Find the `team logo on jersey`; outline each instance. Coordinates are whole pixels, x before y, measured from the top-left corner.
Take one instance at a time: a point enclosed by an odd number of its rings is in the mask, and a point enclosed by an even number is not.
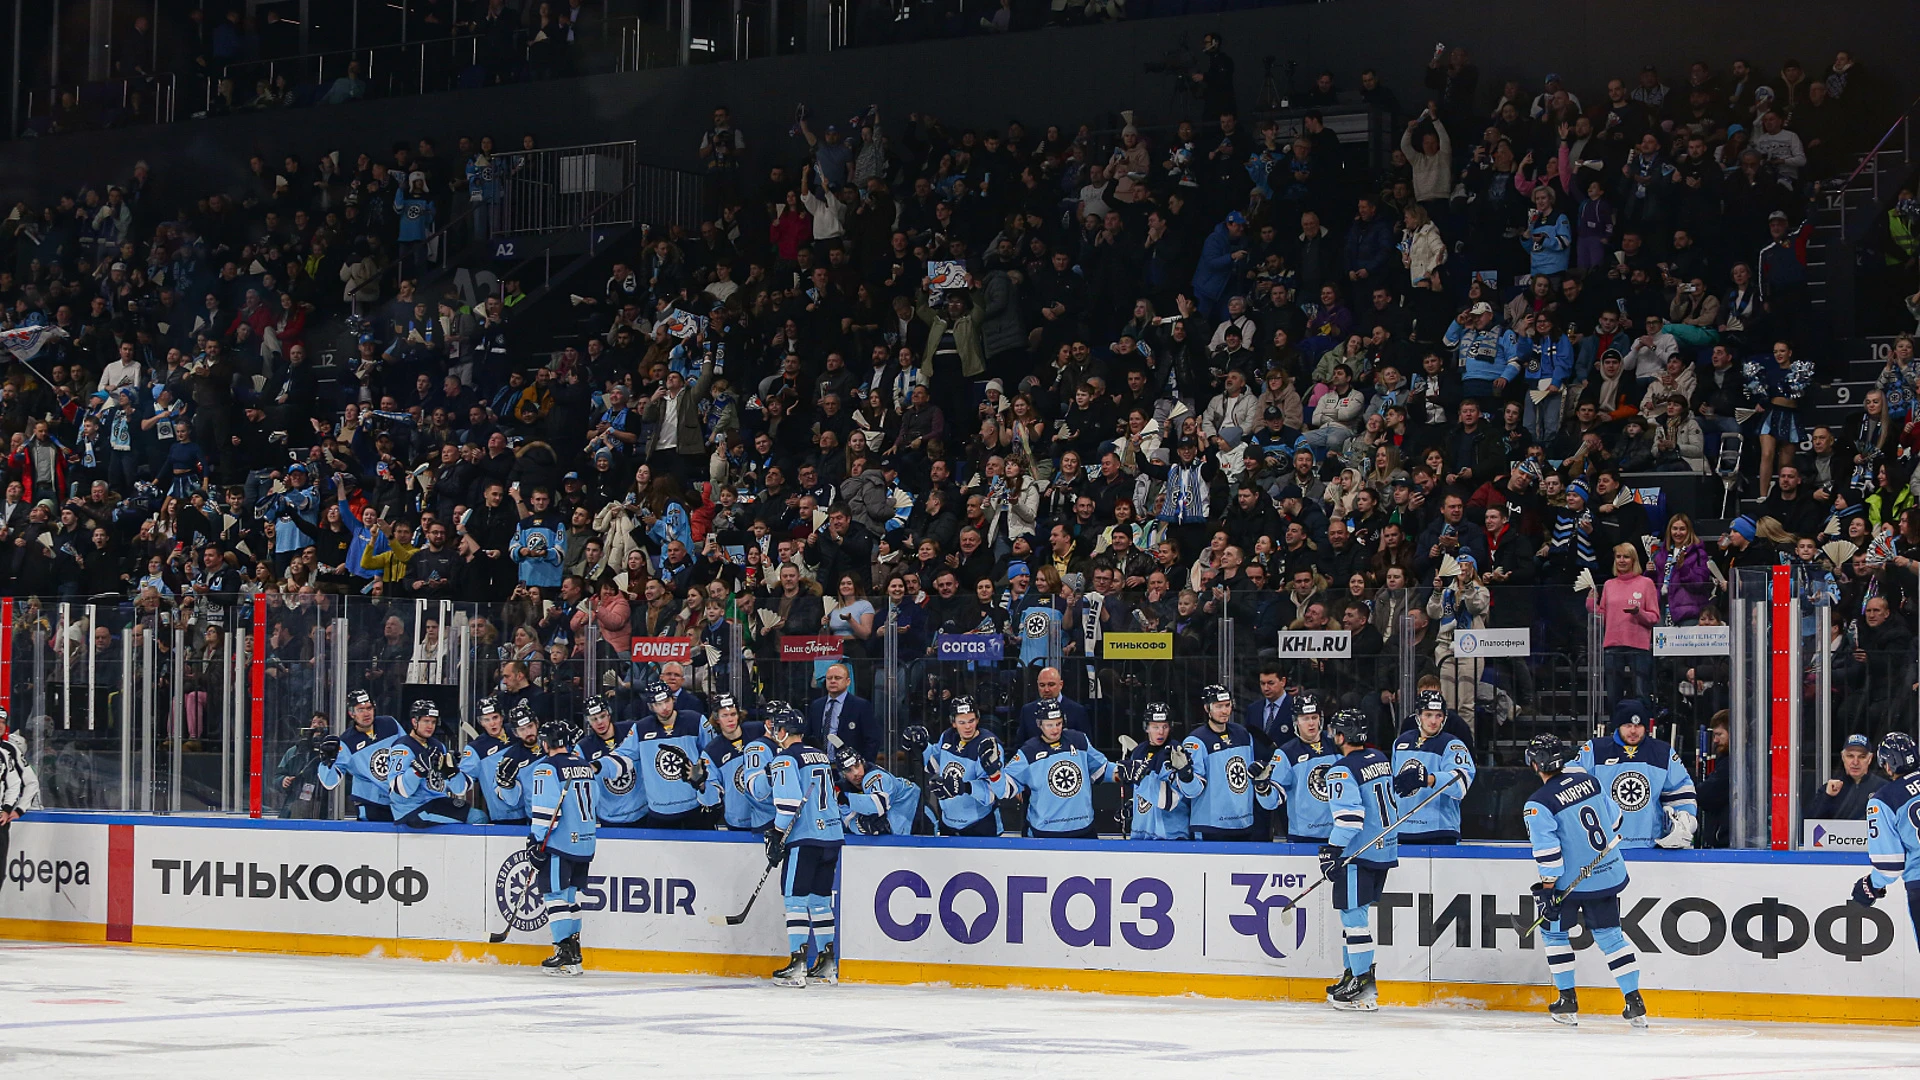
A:
[[[374,753],[369,760],[369,771],[374,780],[384,783],[390,779],[393,756],[395,752],[392,748],[385,748]]]
[[[1620,773],[1612,782],[1610,794],[1623,811],[1630,813],[1644,809],[1650,804],[1652,797],[1652,787],[1647,778],[1637,771],[1628,770]]]
[[[1249,783],[1249,773],[1247,762],[1238,756],[1229,759],[1226,769],[1226,776],[1229,789],[1236,794],[1243,793],[1247,790]]]
[[[654,763],[657,774],[664,780],[671,782],[685,781],[687,760],[682,754],[655,752]]]
[[[1024,636],[1031,638],[1041,638],[1047,635],[1052,622],[1045,614],[1037,610],[1028,613],[1022,620],[1022,632]]]
[[[631,793],[634,789],[638,780],[636,772],[630,768],[623,768],[615,769],[613,777],[605,780],[604,785],[609,794],[622,796]]]
[[[1144,817],[1150,813],[1152,809],[1152,805],[1148,799],[1144,796],[1136,796],[1136,815]]]
[[[1073,797],[1081,791],[1084,780],[1083,772],[1077,763],[1071,759],[1061,759],[1048,770],[1047,779],[1049,790],[1057,797],[1064,799]]]
[[[942,778],[949,783],[965,783],[964,770],[959,761],[950,761],[942,771]]]
[[[1308,776],[1308,789],[1312,797],[1319,801],[1325,802],[1330,800],[1330,789],[1327,780],[1327,776],[1332,764],[1319,764],[1310,770]]]
[[[511,928],[531,933],[547,924],[547,918],[541,890],[536,881],[539,865],[529,851],[519,850],[507,857],[497,871],[495,881],[495,906]]]

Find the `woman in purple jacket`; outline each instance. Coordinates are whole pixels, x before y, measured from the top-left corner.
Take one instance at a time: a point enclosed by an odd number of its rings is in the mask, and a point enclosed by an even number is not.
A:
[[[1667,523],[1664,542],[1654,545],[1652,575],[1660,595],[1663,620],[1667,625],[1695,625],[1701,612],[1711,599],[1714,587],[1706,550],[1697,537],[1690,518],[1685,513],[1675,513]]]

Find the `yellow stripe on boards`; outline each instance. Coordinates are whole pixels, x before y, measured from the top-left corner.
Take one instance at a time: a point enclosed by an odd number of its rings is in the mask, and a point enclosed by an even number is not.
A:
[[[841,960],[841,978],[850,983],[1067,991],[1150,996],[1197,996],[1249,1000],[1322,1002],[1330,976],[1312,979],[1257,976],[957,965],[879,961]],[[132,946],[309,955],[378,956],[435,961],[459,960],[535,966],[552,952],[546,944],[502,944],[143,926],[134,926]],[[1667,990],[1643,986],[1652,1018],[1920,1026],[1920,999]],[[588,967],[603,971],[765,978],[784,963],[784,958],[737,955],[596,948],[585,944]],[[1390,1006],[1438,1005],[1512,1011],[1539,1011],[1555,997],[1543,973],[1541,985],[1399,982],[1380,983],[1380,1003]],[[108,944],[101,924],[0,918],[0,937],[16,940]],[[1597,1015],[1619,1010],[1617,990],[1582,986],[1583,1010]]]

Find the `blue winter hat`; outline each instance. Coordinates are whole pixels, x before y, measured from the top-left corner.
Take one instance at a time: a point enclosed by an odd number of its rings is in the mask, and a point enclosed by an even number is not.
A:
[[[1248,221],[1244,214],[1237,210],[1229,212],[1225,219],[1226,224],[1248,225]]]
[[[1455,556],[1457,565],[1473,567],[1476,571],[1479,569],[1477,559],[1470,552],[1462,551]]]
[[[1007,578],[1010,580],[1019,576],[1031,576],[1031,570],[1025,562],[1019,561],[1015,561],[1010,563],[1007,569]]]
[[[1567,495],[1578,495],[1585,501],[1591,501],[1591,491],[1585,480],[1576,480],[1567,486]]]
[[[1725,132],[1729,137],[1736,133],[1745,133],[1747,129],[1743,124],[1729,124]]]
[[[1756,522],[1750,515],[1742,515],[1734,520],[1729,527],[1730,531],[1739,535],[1748,542],[1752,542],[1757,536]]]

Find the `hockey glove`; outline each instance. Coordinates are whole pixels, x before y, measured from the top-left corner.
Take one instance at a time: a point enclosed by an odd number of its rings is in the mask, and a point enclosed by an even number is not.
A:
[[[688,759],[687,768],[687,782],[698,790],[704,790],[709,776],[709,771],[703,759],[697,757]]]
[[[1692,847],[1697,820],[1693,815],[1685,811],[1669,808],[1665,811],[1668,827],[1664,835],[1655,841],[1656,846],[1665,849],[1686,849]]]
[[[930,732],[926,726],[917,724],[907,727],[902,733],[902,738],[905,746],[913,750],[923,750],[930,742]]]
[[[860,814],[856,818],[860,832],[866,835],[888,835],[891,831],[887,817],[876,814]]]
[[[1864,907],[1872,907],[1878,899],[1885,897],[1887,889],[1873,885],[1871,875],[1867,875],[1858,880],[1855,884],[1852,893],[1852,900]]]
[[[437,777],[442,780],[448,780],[455,776],[459,771],[458,759],[449,751],[442,751],[437,757],[434,764]]]
[[[1342,849],[1338,846],[1330,844],[1323,844],[1320,848],[1318,854],[1319,864],[1323,877],[1331,878],[1337,869],[1342,857]]]
[[[1548,925],[1555,925],[1559,923],[1564,896],[1556,893],[1554,883],[1540,881],[1531,886],[1538,916]]]
[[[941,782],[943,790],[942,799],[958,799],[969,793],[970,784],[956,774],[942,775]]]
[[[979,750],[978,761],[983,772],[990,778],[996,777],[1001,773],[1004,763],[1002,750],[995,739],[989,737],[983,740]]]
[[[546,840],[542,837],[529,835],[525,843],[526,850],[537,858],[543,855],[546,844]]]
[[[338,736],[329,735],[320,740],[316,747],[316,751],[326,762],[331,762],[336,758],[341,745],[341,741]]]
[[[769,866],[780,864],[786,851],[786,834],[777,830],[770,829],[765,836],[765,844],[767,859]]]
[[[1169,766],[1182,782],[1191,782],[1194,778],[1194,769],[1192,760],[1185,748],[1184,743],[1176,743],[1171,746],[1169,753]]]
[[[496,768],[496,784],[499,789],[509,789],[517,786],[517,776],[524,764],[522,760],[512,755],[503,755],[503,759]]]
[[[1411,797],[1415,792],[1428,786],[1429,773],[1419,761],[1410,761],[1394,777],[1392,785],[1395,795],[1401,798]]]

